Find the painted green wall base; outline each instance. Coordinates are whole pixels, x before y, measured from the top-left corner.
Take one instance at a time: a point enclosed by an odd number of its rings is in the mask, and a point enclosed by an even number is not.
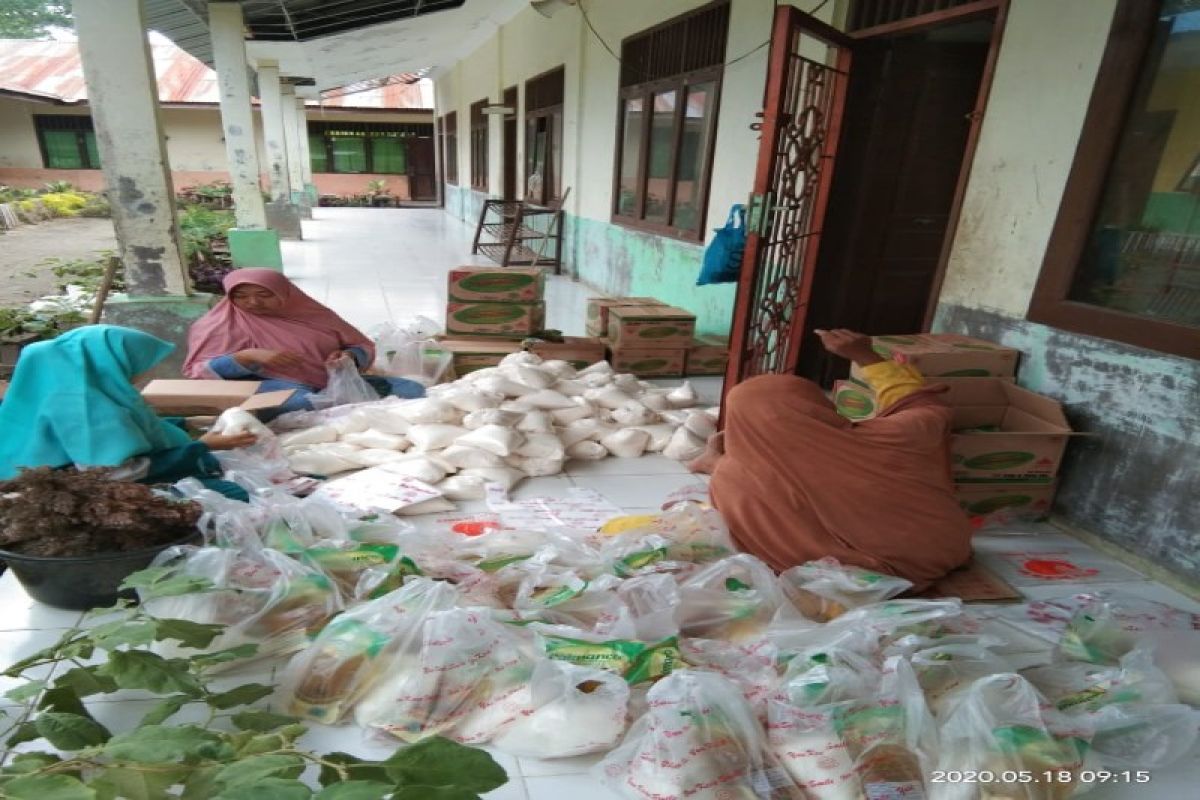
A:
[[[317,206],[319,199],[319,192],[317,186],[312,183],[306,183],[304,186],[304,191],[308,198],[310,206]]]
[[[607,295],[651,296],[672,305],[687,309],[697,315],[697,333],[727,336],[731,326],[736,293],[736,283],[699,287],[696,283],[703,257],[702,245],[645,233],[607,222],[567,214],[564,219],[563,274],[575,278]],[[444,184],[444,208],[446,213],[472,226],[476,225],[485,194],[452,184]]]
[[[283,266],[279,235],[276,231],[268,229],[242,229],[234,228],[229,231],[228,239],[231,257],[234,267],[239,268],[253,267],[274,269],[282,272]]]
[[[144,331],[174,344],[176,348],[169,357],[151,371],[150,377],[179,378],[186,353],[186,337],[191,324],[211,308],[217,299],[214,295],[197,293],[190,295],[136,296],[116,294],[109,297],[104,307],[102,321],[107,324],[118,325]]]
[[[1022,386],[1062,401],[1074,429],[1090,435],[1072,439],[1060,473],[1060,487],[1054,511],[1067,524],[1093,533],[1192,582],[1200,585],[1200,459],[1200,429],[1195,412],[1200,390],[1200,362],[1137,348],[1118,342],[1073,333],[979,309],[943,304],[938,307],[933,330],[968,334],[1010,346],[1022,351],[1018,380]]]

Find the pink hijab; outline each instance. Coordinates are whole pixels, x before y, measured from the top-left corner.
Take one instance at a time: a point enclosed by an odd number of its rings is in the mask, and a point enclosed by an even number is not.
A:
[[[216,306],[191,326],[188,338],[188,352],[183,371],[188,377],[199,379],[213,377],[207,366],[209,360],[245,349],[256,348],[286,351],[303,356],[307,362],[303,366],[285,370],[264,372],[269,377],[293,381],[318,388],[326,386],[327,376],[324,362],[330,354],[351,346],[362,347],[372,360],[375,347],[367,337],[328,308],[311,298],[280,273],[269,269],[250,268],[231,271],[222,282],[227,294]],[[283,300],[283,306],[272,315],[251,314],[238,308],[229,297],[232,291],[242,284],[251,284],[268,290]]]

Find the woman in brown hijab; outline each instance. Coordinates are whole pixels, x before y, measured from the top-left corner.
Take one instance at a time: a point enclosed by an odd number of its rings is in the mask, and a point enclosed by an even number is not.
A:
[[[938,397],[945,387],[926,387],[920,374],[911,367],[884,360],[873,351],[868,337],[845,330],[818,331],[826,350],[856,362],[877,393],[881,412],[873,419],[854,424],[842,417],[816,384],[791,375],[758,376],[732,389],[727,398],[725,432],[711,442],[709,452],[691,465],[695,471],[712,472],[711,495],[739,546],[779,570],[830,555],[845,563],[904,577],[919,591],[970,559],[972,526],[953,495],[949,455],[952,410]]]

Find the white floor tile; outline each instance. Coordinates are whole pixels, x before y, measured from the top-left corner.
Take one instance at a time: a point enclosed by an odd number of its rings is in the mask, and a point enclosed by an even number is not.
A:
[[[979,551],[977,557],[980,562],[1017,588],[1054,585],[1105,584],[1133,582],[1147,579],[1135,570],[1079,542],[1075,542],[1072,546],[1048,549],[1017,547],[1005,550]]]
[[[1047,585],[1022,587],[1021,591],[1028,600],[1044,600],[1084,592],[1109,592],[1129,595],[1166,604],[1195,613],[1200,613],[1200,602],[1184,595],[1164,585],[1148,581],[1135,581],[1123,583],[1087,583],[1068,585]]]
[[[691,474],[665,474],[652,476],[620,475],[585,475],[572,477],[578,487],[594,489],[620,508],[659,508],[671,493],[688,486],[701,485]]]
[[[573,477],[582,477],[604,475],[647,476],[670,475],[686,475],[690,474],[682,463],[657,454],[650,454],[638,458],[628,459],[609,457],[598,461],[576,460],[569,461],[566,466],[566,472]]]
[[[36,602],[30,598],[12,572],[8,570],[0,578],[0,609],[5,610],[0,616],[0,631],[52,628],[66,628],[74,626],[80,619],[82,612],[55,608]]]

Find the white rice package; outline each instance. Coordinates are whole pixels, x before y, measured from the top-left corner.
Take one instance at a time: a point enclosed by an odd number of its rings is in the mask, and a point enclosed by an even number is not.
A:
[[[335,430],[340,437],[348,434],[365,431],[369,427],[366,419],[352,412],[329,419],[328,425]]]
[[[559,392],[552,389],[543,389],[524,396],[522,400],[536,408],[548,410],[571,408],[574,404],[571,399]]]
[[[676,429],[669,442],[663,451],[663,455],[678,461],[688,461],[698,458],[705,452],[706,442],[695,435],[685,427],[681,426]]]
[[[566,457],[570,459],[589,460],[600,460],[608,456],[608,451],[603,445],[598,442],[587,440],[582,440],[566,448],[565,453]]]
[[[522,398],[507,400],[501,404],[500,409],[506,411],[515,412],[523,416],[531,411],[536,410],[536,407]]]
[[[518,366],[537,366],[542,363],[542,359],[534,353],[527,351],[521,351],[505,355],[500,362],[499,366],[502,370],[505,368],[514,368]]]
[[[465,434],[456,440],[459,445],[467,447],[474,447],[502,457],[512,455],[524,440],[524,436],[518,431],[497,425],[488,425]]]
[[[405,459],[405,455],[395,450],[376,448],[364,448],[351,453],[347,453],[346,458],[364,467],[371,467],[403,460]]]
[[[716,424],[708,414],[703,411],[697,410],[689,413],[684,425],[686,429],[698,438],[705,441],[716,433]]]
[[[579,442],[603,436],[610,432],[609,428],[593,418],[585,418],[571,422],[559,431],[559,435],[565,446],[569,447]]]
[[[568,362],[563,360],[554,359],[545,361],[540,365],[542,369],[547,371],[559,379],[572,379],[576,374],[576,369]]]
[[[663,411],[671,407],[665,392],[646,392],[639,397],[640,402],[646,407],[654,411]]]
[[[493,740],[493,746],[511,755],[545,759],[576,756],[608,750],[618,741],[625,730],[630,687],[620,676],[608,671],[580,666],[563,661],[539,660],[533,671],[530,694],[532,712],[515,720]]]
[[[595,405],[612,410],[616,410],[634,399],[631,395],[614,386],[606,386],[585,392],[584,397]]]
[[[533,393],[538,390],[520,383],[502,374],[498,374],[474,382],[477,388],[490,393],[499,394],[509,398],[514,398]]]
[[[696,405],[699,401],[699,397],[690,381],[684,381],[681,385],[673,389],[668,393],[667,398],[673,407],[678,408],[689,408]]]
[[[382,449],[397,451],[403,451],[409,446],[410,442],[405,436],[387,433],[376,429],[370,429],[360,432],[344,434],[339,440],[359,447]]]
[[[329,451],[329,443],[312,445],[296,449],[289,453],[288,460],[289,467],[295,472],[309,475],[330,476],[351,470],[360,469],[362,465],[344,456],[344,451]]]
[[[462,471],[461,475],[467,477],[479,477],[486,483],[495,483],[500,485],[508,492],[527,476],[519,470],[509,466],[498,466],[496,467],[487,467],[469,468]]]
[[[441,460],[457,469],[503,466],[505,462],[501,456],[489,451],[456,443],[437,454]]]
[[[560,438],[555,433],[528,433],[524,442],[516,451],[517,455],[528,458],[548,458],[562,460],[565,456],[564,447]]]
[[[557,409],[549,412],[551,417],[556,424],[564,426],[578,420],[593,416],[596,412],[595,408],[592,404],[581,397],[573,398],[574,405],[569,408]]]
[[[599,361],[579,371],[578,374],[581,376],[588,376],[595,375],[610,376],[614,374],[612,366],[606,361]]]
[[[456,423],[462,419],[462,412],[444,400],[432,398],[421,398],[404,402],[398,406],[396,412],[415,425],[432,424],[445,424]]]
[[[530,365],[521,364],[513,366],[507,374],[520,383],[535,389],[545,389],[550,387],[558,380],[557,376],[542,367]]]
[[[468,413],[498,407],[504,398],[502,395],[483,391],[479,389],[465,386],[461,387],[456,386],[451,391],[447,391],[442,397],[445,401],[464,413]]]
[[[463,426],[471,430],[475,430],[486,425],[499,425],[505,427],[515,426],[523,417],[525,412],[506,410],[499,408],[489,408],[469,413],[464,417]]]
[[[586,374],[580,373],[578,379],[583,381],[585,385],[592,389],[597,389],[611,386],[613,379],[612,373],[598,373]]]
[[[442,513],[456,510],[454,503],[442,497],[438,497],[413,505],[405,507],[394,512],[398,516],[421,516],[429,514]]]
[[[643,454],[649,442],[649,434],[644,431],[630,428],[614,432],[602,438],[600,442],[612,455],[622,458],[637,458]]]
[[[275,433],[250,412],[236,407],[225,410],[217,419],[211,428],[214,433],[226,435],[236,435],[249,433],[259,438],[266,437],[275,437]]]
[[[479,476],[459,474],[447,478],[435,486],[447,499],[460,501],[484,499],[486,483],[485,479]]]
[[[398,403],[387,407],[377,406],[371,406],[355,409],[351,415],[361,421],[364,426],[364,430],[377,430],[384,433],[399,435],[405,434],[413,424],[399,413]]]
[[[339,436],[337,431],[329,425],[318,425],[313,427],[289,432],[279,435],[279,443],[281,447],[290,448],[301,446],[334,442],[338,440]]]
[[[675,426],[668,424],[654,424],[639,426],[635,428],[648,434],[649,440],[646,446],[646,451],[654,453],[663,451],[667,446],[676,429]]]
[[[631,401],[612,411],[612,418],[616,423],[627,426],[637,426],[650,424],[659,420],[659,415],[638,401]]]
[[[447,471],[427,458],[420,457],[414,458],[411,457],[387,463],[387,471],[397,475],[411,477],[431,485],[437,484],[446,477]]]
[[[507,459],[508,464],[520,470],[529,477],[546,477],[560,474],[563,469],[564,460],[552,458],[527,458],[519,456],[514,456]]]
[[[407,434],[415,449],[419,451],[440,450],[447,448],[469,432],[465,429],[457,426],[445,424],[420,424],[412,426]]]
[[[640,394],[645,390],[637,377],[631,374],[618,374],[613,379],[613,385],[617,388],[633,396]]]
[[[521,421],[517,424],[516,429],[524,433],[551,433],[554,429],[554,424],[553,419],[547,411],[531,411],[524,416]]]

